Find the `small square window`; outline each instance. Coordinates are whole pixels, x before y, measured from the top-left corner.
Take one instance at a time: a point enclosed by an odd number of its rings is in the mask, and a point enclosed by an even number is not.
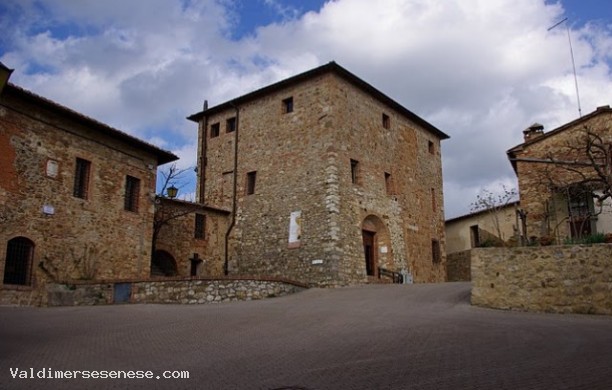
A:
[[[226,132],[228,133],[232,132],[236,130],[236,118],[234,117],[227,119],[226,124]]]
[[[385,129],[389,129],[390,127],[390,117],[384,113],[382,115],[382,125]]]
[[[438,240],[433,239],[432,242],[432,262],[434,263],[438,263],[441,261],[441,257],[440,244]]]
[[[140,183],[140,179],[130,176],[126,176],[125,188],[124,207],[125,210],[134,212],[138,212],[139,200]]]
[[[206,217],[205,215],[196,213],[195,216],[194,238],[199,239],[204,239],[205,237],[205,233]]]
[[[287,98],[282,101],[283,105],[283,112],[285,113],[289,113],[293,112],[293,97],[288,97],[290,98]]]
[[[252,171],[247,173],[246,194],[250,195],[255,193],[256,177],[256,171]]]
[[[75,176],[74,179],[73,196],[78,198],[87,199],[88,195],[89,180],[91,163],[88,161],[80,158],[76,158]]]
[[[211,125],[210,130],[210,138],[214,138],[219,136],[220,134],[220,123],[215,123]]]
[[[435,152],[435,147],[433,142],[432,141],[428,141],[428,149],[429,153],[434,154]]]
[[[359,184],[359,162],[356,160],[351,159],[350,161],[351,173],[351,180],[353,184]]]

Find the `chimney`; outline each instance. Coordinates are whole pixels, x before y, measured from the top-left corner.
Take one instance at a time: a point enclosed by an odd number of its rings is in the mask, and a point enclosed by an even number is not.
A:
[[[544,126],[538,123],[535,123],[523,131],[524,137],[524,141],[527,142],[531,141],[543,135],[544,133],[543,128],[544,130]]]
[[[0,63],[0,94],[1,94],[6,84],[7,84],[11,74],[14,70],[7,67],[1,62]]]
[[[208,108],[208,100],[204,100],[203,107],[203,111],[206,111]]]

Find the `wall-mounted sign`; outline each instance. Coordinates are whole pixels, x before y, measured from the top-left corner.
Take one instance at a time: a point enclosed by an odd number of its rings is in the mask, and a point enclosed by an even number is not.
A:
[[[295,211],[291,212],[290,216],[289,233],[289,237],[288,242],[290,247],[295,247],[299,246],[301,237],[301,211]]]
[[[46,215],[54,215],[55,211],[53,206],[49,205],[43,205],[43,213]]]
[[[55,160],[49,159],[48,161],[47,159],[46,170],[46,174],[48,177],[55,178],[58,176],[58,170],[59,170],[58,166],[58,162]]]

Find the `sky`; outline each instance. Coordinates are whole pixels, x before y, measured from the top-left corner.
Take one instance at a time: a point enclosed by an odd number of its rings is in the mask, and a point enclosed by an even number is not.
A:
[[[612,5],[606,0],[263,0],[1,0],[0,5],[0,61],[14,70],[11,82],[179,155],[181,168],[196,166],[198,125],[184,118],[201,110],[205,98],[213,106],[333,60],[452,137],[443,141],[442,152],[446,219],[467,214],[480,191],[501,192],[502,186],[517,187],[516,178],[505,152],[522,141],[522,131],[536,121],[544,125],[547,132],[579,116],[569,36],[575,64],[582,115],[612,103]],[[195,174],[190,174],[189,184],[181,189],[183,196],[193,200]],[[553,29],[548,29],[565,18],[569,19]]]

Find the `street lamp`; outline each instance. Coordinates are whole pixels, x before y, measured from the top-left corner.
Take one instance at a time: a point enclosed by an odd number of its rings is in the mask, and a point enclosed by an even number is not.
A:
[[[173,185],[171,185],[171,186],[167,188],[167,196],[171,199],[177,198],[176,197],[178,193],[178,188],[177,188]]]

